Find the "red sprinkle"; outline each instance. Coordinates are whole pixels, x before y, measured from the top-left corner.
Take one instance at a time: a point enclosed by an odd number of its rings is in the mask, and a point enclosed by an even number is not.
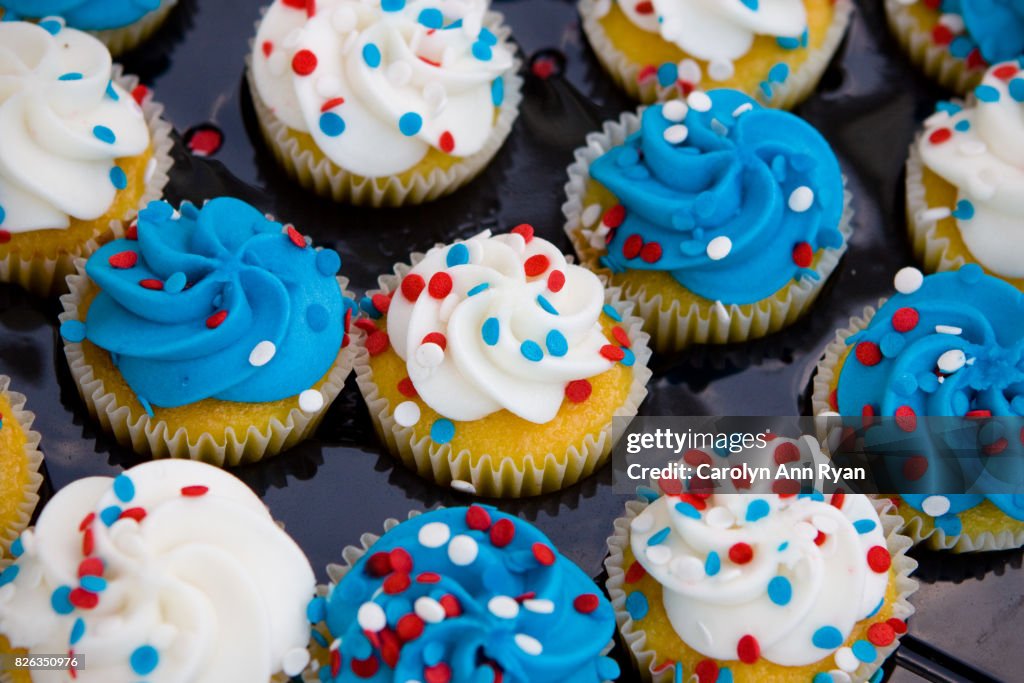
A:
[[[406,276],[402,281],[400,287],[402,293],[405,298],[414,303],[418,298],[426,285],[423,277],[418,274],[413,273]]]
[[[603,224],[612,229],[618,228],[623,223],[626,213],[625,208],[622,204],[617,204],[606,211],[602,219]]]
[[[645,15],[650,14],[654,12],[653,3],[649,0],[642,0],[636,4],[634,8],[637,14],[641,15]]]
[[[628,347],[631,345],[629,337],[625,330],[621,326],[615,325],[611,331],[613,337],[617,343],[624,347]]]
[[[439,574],[432,572],[423,572],[418,575],[416,579],[418,583],[429,584],[435,584],[441,582],[441,577]]]
[[[4,244],[9,243],[12,237],[11,232],[4,230],[0,230],[0,244]]]
[[[87,610],[95,608],[99,602],[99,597],[97,594],[90,592],[79,587],[72,590],[69,596],[69,602],[77,608]]]
[[[874,546],[867,552],[867,561],[870,568],[877,573],[883,573],[887,571],[891,564],[891,559],[889,551],[883,546]]]
[[[399,635],[392,631],[391,629],[385,628],[377,634],[375,634],[380,642],[379,649],[381,653],[381,658],[387,666],[394,668],[399,660],[402,643]]]
[[[181,488],[181,495],[185,497],[200,497],[205,495],[209,492],[209,488],[204,485],[192,485]]]
[[[694,672],[698,678],[698,683],[714,683],[718,680],[719,668],[716,662],[710,659],[704,659],[695,666]]]
[[[862,409],[862,426],[866,429],[871,427],[874,423],[875,411],[874,407],[870,404],[865,404]]]
[[[129,240],[138,240],[138,229],[137,222],[133,221],[131,225],[129,225],[125,232],[125,238]]]
[[[1015,64],[1004,64],[993,69],[992,74],[996,77],[1002,80],[1007,81],[1016,76],[1019,70]]]
[[[605,358],[611,361],[619,361],[626,357],[623,350],[619,347],[610,344],[608,345],[604,345],[600,350],[600,354]]]
[[[1008,447],[1009,443],[1007,439],[1003,437],[989,444],[983,445],[981,449],[983,453],[988,456],[998,455],[1003,452]]]
[[[431,278],[428,284],[427,289],[430,296],[437,299],[443,299],[450,293],[453,287],[453,282],[451,276],[445,272],[437,272]]]
[[[880,348],[875,342],[865,341],[857,344],[855,348],[855,354],[858,361],[867,366],[873,366],[878,364],[882,360],[882,356]]]
[[[585,379],[570,381],[567,385],[565,391],[566,396],[572,403],[581,403],[586,401],[592,393],[592,386],[590,382]]]
[[[535,277],[540,275],[547,271],[550,265],[550,262],[547,256],[542,254],[537,254],[528,258],[524,264],[524,270],[527,277]]]
[[[574,599],[573,606],[579,613],[588,614],[593,613],[599,606],[599,599],[597,595],[590,593],[585,594],[581,594]]]
[[[401,640],[406,642],[417,639],[422,633],[424,628],[424,620],[415,614],[407,614],[400,618],[396,625],[396,633]]]
[[[911,432],[915,430],[917,425],[917,419],[916,414],[913,409],[909,406],[904,405],[899,407],[895,410],[896,423],[899,428],[906,432]]]
[[[659,261],[662,256],[662,248],[660,244],[653,242],[644,245],[640,252],[640,257],[644,262],[653,264]]]
[[[146,510],[140,507],[134,507],[122,511],[118,519],[123,519],[128,518],[140,523],[144,520],[147,514]]]
[[[86,576],[102,576],[104,572],[104,562],[99,558],[91,557],[85,559],[80,563],[77,574],[79,578]]]
[[[710,465],[712,461],[708,454],[698,449],[688,449],[684,454],[683,458],[686,463],[694,467],[697,467],[703,464]]]
[[[326,112],[334,108],[342,105],[346,100],[342,97],[338,97],[327,100],[321,107],[321,112]]]
[[[952,138],[952,131],[947,128],[938,128],[929,135],[929,142],[933,144],[941,144],[946,142]]]
[[[87,557],[93,554],[94,548],[94,536],[91,528],[86,528],[83,533],[82,546],[82,554]]]
[[[751,664],[757,662],[760,657],[760,647],[758,642],[754,636],[750,635],[745,635],[739,641],[737,647],[738,658],[744,663]]]
[[[792,251],[792,260],[799,268],[808,268],[812,264],[814,253],[812,246],[807,241],[796,243]]]
[[[550,291],[557,293],[563,288],[566,280],[564,273],[558,270],[554,270],[549,274],[547,286]]]
[[[627,259],[634,259],[641,253],[643,246],[643,241],[641,236],[637,234],[631,235],[624,241],[622,249],[623,256]]]
[[[826,534],[819,530],[813,542],[818,546],[822,546],[825,542],[827,538]]]
[[[365,343],[367,350],[372,357],[386,351],[389,347],[389,338],[386,332],[382,330],[377,330],[369,335],[366,339]]]
[[[372,655],[368,658],[364,660],[351,659],[350,666],[353,672],[360,678],[371,678],[376,674],[379,668],[379,662],[375,656]]]
[[[391,301],[391,297],[380,293],[372,295],[371,302],[375,309],[383,315],[388,313]]]
[[[79,531],[85,531],[86,528],[92,524],[96,517],[95,513],[90,513],[84,517],[79,526]]]
[[[402,548],[397,548],[388,553],[393,571],[405,573],[411,573],[413,569],[413,558],[409,552]]]
[[[448,664],[444,662],[441,662],[424,668],[424,677],[425,683],[447,683],[451,680],[452,674],[451,670]]]
[[[799,481],[788,479],[777,479],[772,482],[772,492],[783,497],[791,497],[799,493],[801,489],[801,486]]]
[[[954,35],[952,31],[946,26],[942,24],[937,24],[932,31],[932,39],[935,44],[940,45],[947,45],[952,42]]]
[[[512,228],[510,232],[521,236],[525,243],[529,243],[533,238],[535,233],[534,229],[531,225],[523,223]]]
[[[383,552],[376,552],[370,556],[367,562],[367,571],[373,576],[379,577],[392,573],[391,557],[389,553]]]
[[[635,561],[627,570],[624,576],[624,582],[628,584],[635,583],[639,581],[646,576],[647,572],[641,564]]]
[[[837,490],[832,496],[830,501],[831,505],[838,509],[842,509],[842,507],[845,501],[845,492],[842,490]]]
[[[382,584],[382,590],[387,594],[392,595],[404,592],[411,584],[411,579],[408,573],[403,573],[395,572],[388,576]]]
[[[556,558],[554,553],[550,547],[540,542],[535,542],[532,547],[532,551],[535,558],[542,566],[552,566],[555,562]]]
[[[140,84],[133,89],[131,93],[132,98],[136,101],[137,104],[142,105],[144,101],[149,94],[149,89],[145,86]]]
[[[887,623],[892,627],[896,634],[901,635],[907,632],[907,626],[905,622],[901,619],[893,617],[887,620],[886,624]]]
[[[144,279],[139,281],[139,285],[144,288],[157,291],[163,290],[164,284],[161,280],[155,279]]]
[[[262,47],[262,51],[265,57],[269,58],[273,51],[274,47],[272,42],[268,40],[263,42]]]
[[[917,326],[919,319],[919,314],[915,309],[907,307],[898,309],[893,315],[892,320],[892,325],[895,330],[902,333],[911,331]]]
[[[206,327],[210,329],[214,329],[220,326],[224,322],[228,315],[227,310],[220,310],[206,319]]]
[[[289,239],[295,246],[303,249],[307,247],[307,244],[304,237],[291,224],[286,227],[286,232]]]
[[[466,516],[466,524],[471,529],[481,531],[485,531],[489,529],[492,523],[490,515],[484,508],[478,505],[472,505],[467,509]]]
[[[408,376],[399,381],[397,387],[399,392],[403,395],[409,398],[414,398],[418,396],[418,394],[412,381]]]
[[[355,321],[355,326],[368,334],[372,334],[378,330],[376,324],[372,320],[361,318]]]
[[[292,62],[292,68],[295,73],[300,76],[307,76],[311,74],[316,70],[318,61],[316,55],[310,50],[304,49],[297,52],[294,56]]]
[[[492,545],[499,548],[507,546],[514,539],[515,533],[515,528],[512,522],[508,519],[503,518],[497,521],[491,529],[489,534]]]
[[[882,647],[887,646],[893,643],[896,635],[895,630],[892,625],[886,622],[878,622],[868,627],[866,635],[869,641],[874,645]]]
[[[780,465],[799,460],[800,454],[799,449],[795,444],[788,442],[780,442],[775,448],[773,452],[773,458],[776,463]]]
[[[659,479],[658,484],[663,493],[667,495],[674,496],[680,495],[682,491],[682,483],[677,479],[666,478],[664,479]]]
[[[433,343],[441,347],[442,351],[446,349],[447,341],[445,335],[439,332],[431,332],[424,336],[421,342],[421,344]]]
[[[749,544],[742,542],[738,542],[730,547],[728,552],[730,560],[736,564],[747,564],[753,557],[753,549]]]
[[[135,266],[138,260],[138,253],[131,251],[123,251],[109,257],[108,262],[111,267],[118,269],[129,269]]]
[[[460,616],[462,612],[461,606],[457,598],[451,594],[446,594],[439,599],[438,601],[445,610],[446,616],[450,618]]]
[[[903,476],[909,481],[915,481],[921,478],[927,470],[929,465],[928,459],[922,455],[912,455],[904,463],[902,469]]]
[[[439,146],[442,151],[449,154],[454,150],[455,144],[453,135],[448,131],[444,131],[439,138]]]

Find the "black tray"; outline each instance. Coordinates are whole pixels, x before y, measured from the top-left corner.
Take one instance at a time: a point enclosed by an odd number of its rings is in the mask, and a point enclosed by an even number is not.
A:
[[[560,209],[571,152],[602,122],[634,106],[600,69],[581,32],[573,2],[560,0],[498,0],[493,7],[505,14],[526,64],[525,99],[511,138],[483,176],[449,198],[413,209],[371,210],[340,206],[298,189],[275,164],[259,136],[242,66],[264,0],[183,0],[162,30],[139,50],[120,61],[155,91],[178,135],[167,199],[199,201],[226,193],[243,198],[342,253],[344,273],[358,294],[376,285],[376,277],[412,252],[490,227],[507,229],[525,221],[569,252]],[[915,72],[887,32],[880,0],[861,0],[846,40],[815,95],[797,111],[824,132],[839,156],[854,196],[856,230],[848,252],[808,318],[783,332],[756,342],[655,357],[649,395],[640,412],[647,415],[796,415],[809,411],[809,385],[816,361],[838,326],[891,291],[893,273],[913,262],[903,227],[902,168],[914,131],[946,94]],[[387,517],[404,518],[408,510],[469,503],[470,498],[422,481],[382,451],[352,378],[313,440],[267,462],[234,470],[258,492],[305,550],[322,581],[324,566],[367,531],[377,532]],[[1021,550],[960,557],[914,549],[922,582],[908,636],[884,668],[891,681],[1024,680],[1024,575]],[[12,375],[14,388],[28,395],[46,457],[45,499],[65,484],[87,475],[112,475],[140,460],[91,423],[71,381],[56,330],[57,302],[34,298],[13,287],[0,285],[0,374]],[[610,468],[561,493],[498,505],[540,526],[568,557],[603,584],[605,541],[627,498],[612,493]],[[220,137],[224,144],[208,159],[191,154],[188,143],[205,150]],[[639,680],[619,647],[624,682]]]

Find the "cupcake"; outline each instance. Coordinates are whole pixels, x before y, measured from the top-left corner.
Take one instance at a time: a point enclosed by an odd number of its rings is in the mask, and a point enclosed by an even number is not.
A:
[[[914,268],[905,268],[895,275],[896,294],[876,310],[870,308],[837,334],[835,341],[827,348],[814,381],[813,407],[816,414],[829,409],[845,416],[888,417],[884,424],[864,423],[865,437],[887,445],[913,439],[912,457],[891,455],[892,475],[901,494],[897,511],[906,520],[906,534],[935,548],[959,552],[1024,547],[1024,499],[1004,491],[1006,487],[989,487],[989,493],[940,494],[946,482],[935,477],[970,475],[973,482],[989,458],[1011,447],[1005,438],[988,438],[984,418],[995,417],[994,426],[1024,414],[1024,398],[1017,396],[1024,373],[1018,348],[1024,329],[1019,312],[1024,306],[1024,294],[972,264],[955,271],[924,276]],[[977,425],[975,453],[959,448],[955,460],[943,454],[955,445],[944,434],[962,433],[971,424]],[[949,420],[929,428],[917,420],[944,416],[971,419],[954,423],[957,429],[951,430]],[[880,438],[871,436],[878,429],[886,430]],[[964,470],[949,471],[951,463]]]
[[[0,0],[0,18],[7,21],[15,19],[30,19],[38,22],[49,30],[65,25],[71,28],[90,32],[103,42],[114,55],[118,55],[135,47],[148,38],[164,21],[179,0],[109,0],[102,2],[94,0]]]
[[[362,303],[371,318],[360,323],[366,328],[365,354],[356,359],[357,380],[381,438],[393,454],[424,477],[483,496],[512,497],[536,495],[566,487],[587,476],[607,460],[613,443],[612,418],[633,418],[646,393],[648,350],[646,333],[615,290],[606,290],[594,274],[569,262],[553,244],[534,235],[533,228],[523,224],[507,234],[493,235],[488,231],[450,245],[439,245],[424,254],[412,254],[411,264],[399,264]]]
[[[586,146],[577,150],[566,187],[566,230],[582,263],[634,300],[658,351],[677,351],[691,344],[737,342],[767,335],[792,323],[810,307],[845,250],[851,231],[851,211],[838,161],[825,139],[810,124],[787,112],[763,108],[750,97],[736,90],[713,90],[627,114],[588,137]]]
[[[791,109],[808,96],[815,88],[845,34],[853,6],[851,0],[722,0],[580,0],[579,7],[585,34],[603,67],[630,96],[647,104],[687,95],[694,89],[731,88],[739,90],[774,108]]]
[[[982,0],[885,0],[885,7],[890,27],[911,59],[932,79],[947,88],[964,95],[981,81],[988,65],[1015,59],[1024,54],[1024,6],[1017,0],[1002,1]]]
[[[30,672],[25,681],[104,683],[150,680],[204,683],[283,681],[302,672],[309,661],[306,608],[315,591],[315,576],[302,550],[272,519],[266,507],[243,482],[217,468],[191,461],[156,461],[139,465],[114,478],[92,477],[79,480],[59,491],[44,508],[35,527],[21,535],[16,562],[1,573],[0,632],[22,654],[84,656],[78,669]]]
[[[310,619],[318,624],[314,654],[320,664],[316,680],[322,683],[354,683],[358,681],[503,681],[507,683],[597,683],[618,678],[617,663],[604,655],[610,650],[614,627],[613,609],[591,580],[532,525],[487,506],[474,505],[411,515],[408,521],[388,520],[384,536],[363,535],[361,548],[345,548],[345,564],[328,567],[332,582],[325,595],[314,599],[309,608]]]
[[[38,491],[42,482],[40,470],[43,459],[42,453],[38,449],[41,435],[31,430],[34,414],[25,410],[26,397],[9,390],[10,380],[7,376],[0,375],[0,566],[11,551],[11,546],[26,527],[39,500]]]
[[[487,11],[486,1],[456,2],[449,0],[383,0],[378,4],[344,0],[321,0],[317,4],[274,0],[261,21],[249,61],[249,84],[261,130],[276,159],[301,185],[339,201],[378,206],[422,203],[453,191],[480,173],[504,142],[517,115],[522,81],[516,74],[517,65],[501,15]]]
[[[136,78],[123,76],[103,44],[91,36],[55,22],[37,25],[25,22],[0,22],[0,84],[0,121],[4,121],[4,141],[0,148],[0,281],[17,283],[42,296],[65,291],[64,277],[73,271],[73,259],[91,254],[100,244],[124,235],[124,226],[146,202],[160,197],[170,166],[170,126],[160,119],[162,108],[137,89]]]
[[[907,215],[909,231],[915,253],[927,271],[954,270],[967,263],[977,263],[988,273],[1008,281],[1019,289],[1024,289],[1024,243],[1018,246],[1020,232],[1024,227],[1024,72],[1016,60],[991,67],[966,104],[942,102],[910,149],[906,175]]]
[[[627,503],[626,516],[616,520],[607,561],[608,587],[620,632],[644,680],[659,683],[685,680],[736,681],[867,681],[896,648],[913,608],[906,599],[918,586],[908,575],[917,564],[904,554],[911,541],[897,533],[899,518],[884,511],[889,502],[874,501],[861,494],[802,495],[706,494],[668,495]]]
[[[69,278],[71,293],[62,297],[61,332],[71,373],[91,415],[121,443],[144,455],[191,458],[225,466],[254,461],[289,448],[312,434],[341,389],[353,363],[354,348],[347,348],[351,301],[344,295],[345,280],[336,276],[341,260],[334,250],[313,248],[293,226],[278,224],[241,200],[217,197],[200,208],[185,202],[177,212],[166,202],[154,202],[140,213],[138,223],[128,236],[104,246],[86,262],[78,262],[78,275]]]

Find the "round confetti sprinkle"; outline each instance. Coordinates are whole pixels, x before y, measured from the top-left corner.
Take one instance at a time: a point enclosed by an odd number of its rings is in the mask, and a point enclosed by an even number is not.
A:
[[[60,335],[67,341],[73,343],[81,343],[86,337],[86,327],[82,322],[74,320],[70,320],[62,323],[60,327]]]
[[[891,562],[891,558],[888,550],[883,546],[874,546],[867,552],[867,561],[870,568],[877,573],[884,573],[890,568]]]
[[[341,116],[333,112],[326,112],[320,116],[319,125],[321,132],[328,137],[336,137],[341,135],[346,129],[346,125]]]
[[[608,360],[615,362],[622,361],[625,357],[625,352],[622,348],[608,344],[601,347],[599,354]]]
[[[592,593],[586,593],[576,597],[573,602],[574,609],[579,612],[585,614],[590,614],[596,611],[600,604],[598,596]]]
[[[922,272],[916,268],[910,267],[904,267],[897,272],[894,278],[894,286],[897,291],[902,294],[910,294],[918,290],[923,283],[924,276]]]
[[[491,529],[489,536],[491,543],[496,547],[504,547],[511,543],[515,536],[515,527],[511,520],[503,518],[497,521]]]
[[[309,389],[300,393],[298,400],[299,408],[306,413],[314,413],[320,410],[324,404],[324,399],[322,394],[319,390],[313,389]]]
[[[115,166],[111,168],[109,176],[112,184],[118,190],[124,190],[128,184],[128,179],[124,170],[118,166]]]
[[[448,443],[454,438],[455,432],[455,427],[451,420],[444,418],[440,418],[432,424],[430,434],[432,439],[435,443],[443,445]]]
[[[758,661],[760,657],[760,647],[758,642],[754,636],[750,635],[745,635],[739,641],[737,645],[737,653],[739,660],[747,664],[752,664]]]
[[[446,256],[446,266],[452,267],[469,263],[470,255],[467,245],[463,243],[458,243],[451,246],[448,250]]]
[[[799,242],[794,247],[792,253],[792,260],[799,268],[809,268],[813,261],[814,254],[813,247],[807,242]]]
[[[318,62],[316,55],[310,50],[305,49],[297,51],[292,60],[292,69],[298,76],[307,76],[311,74],[316,70]]]
[[[649,611],[649,604],[646,596],[642,592],[634,591],[627,596],[625,605],[628,613],[633,620],[635,621],[645,618]]]
[[[523,238],[524,242],[528,244],[533,239],[535,232],[533,226],[524,223],[516,226],[509,231],[513,234],[516,234]]]
[[[743,542],[739,542],[730,546],[728,553],[730,560],[736,564],[747,564],[753,557],[753,548],[748,544]]]
[[[667,120],[674,123],[682,122],[685,118],[688,112],[688,107],[686,103],[678,99],[666,101],[662,107],[662,116]]]
[[[513,598],[506,596],[495,596],[489,600],[487,606],[489,611],[495,616],[502,619],[515,619],[519,613],[519,605]]]
[[[159,663],[159,654],[155,648],[149,645],[145,645],[135,649],[130,657],[130,664],[133,671],[140,676],[146,676],[153,672],[157,667]]]
[[[812,637],[812,644],[816,647],[829,650],[837,648],[843,644],[843,635],[838,629],[832,626],[824,626],[815,631]]]
[[[389,339],[387,333],[382,330],[377,330],[368,335],[365,342],[366,349],[371,356],[379,355],[389,348]]]
[[[791,583],[786,577],[780,576],[776,576],[769,582],[767,590],[769,597],[774,604],[782,606],[787,605],[790,601],[792,597],[792,587]]]
[[[439,522],[431,522],[420,528],[418,535],[418,540],[421,545],[428,548],[437,548],[442,546],[449,541],[450,535],[450,529],[446,524]]]
[[[555,552],[548,546],[542,543],[538,542],[533,544],[531,550],[537,562],[543,566],[550,566],[554,564],[556,560]]]
[[[566,396],[572,403],[581,403],[586,401],[590,396],[592,392],[592,386],[590,382],[585,379],[571,381],[567,385],[565,391]]]
[[[449,544],[448,549],[448,556],[452,563],[458,566],[467,566],[473,563],[477,557],[479,550],[477,542],[471,537],[467,535],[458,535],[453,538]]]
[[[396,406],[393,416],[397,424],[403,427],[411,427],[419,422],[421,415],[421,411],[419,405],[412,401],[405,401]]]
[[[135,488],[134,484],[129,476],[124,474],[120,474],[113,480],[113,490],[118,499],[122,502],[129,502],[135,497]]]
[[[378,604],[374,602],[364,602],[357,611],[357,624],[364,630],[372,632],[379,632],[387,626],[387,619],[383,608]]]
[[[706,92],[700,91],[694,91],[687,96],[687,103],[692,110],[699,112],[706,112],[711,110],[712,106],[712,101],[710,97]]]
[[[412,273],[403,278],[400,288],[402,293],[405,298],[411,302],[415,302],[421,293],[426,287],[423,277],[418,274]]]
[[[547,256],[542,254],[537,254],[528,258],[524,264],[524,270],[527,277],[535,277],[540,275],[547,271],[550,265],[550,262]]]
[[[883,647],[890,645],[895,641],[896,633],[892,625],[886,622],[878,622],[868,627],[867,632],[868,640],[876,646]]]
[[[379,49],[374,43],[368,43],[363,47],[362,56],[367,65],[372,68],[378,68],[381,62],[381,54]]]
[[[532,362],[537,362],[543,359],[544,353],[540,346],[535,342],[531,340],[525,340],[520,346],[520,352],[523,357]]]
[[[496,345],[498,343],[500,335],[500,323],[497,318],[491,317],[485,321],[481,329],[482,338],[487,345],[492,346]]]
[[[751,502],[747,507],[745,519],[749,522],[754,522],[766,516],[770,513],[770,505],[765,499],[758,499]]]
[[[402,115],[399,120],[399,129],[402,134],[406,136],[413,136],[419,133],[423,124],[423,120],[421,116],[414,112],[409,112]]]
[[[919,313],[914,308],[904,307],[897,310],[892,316],[891,323],[894,329],[898,332],[903,333],[911,331],[917,326],[919,319]]]
[[[865,341],[857,344],[855,348],[855,356],[860,363],[866,366],[874,366],[881,362],[882,358],[881,348],[875,342]]]
[[[933,495],[927,497],[922,501],[921,506],[922,511],[926,514],[933,517],[939,517],[949,512],[951,507],[949,498],[939,495]]]
[[[728,256],[732,248],[732,243],[731,239],[725,236],[719,236],[712,239],[708,244],[706,248],[706,254],[712,260],[721,260]]]
[[[568,342],[562,333],[557,330],[551,330],[546,337],[545,343],[549,353],[553,356],[557,357],[561,357],[566,355],[568,351]]]
[[[521,650],[527,654],[535,656],[542,654],[543,648],[541,643],[535,638],[526,634],[519,633],[514,636],[514,641]]]
[[[443,299],[453,290],[453,282],[451,277],[448,273],[442,272],[437,272],[431,277],[427,287],[428,292],[432,298]]]
[[[102,125],[98,125],[93,128],[93,135],[99,140],[107,144],[112,144],[116,142],[116,135],[110,128]]]
[[[788,201],[788,206],[793,212],[800,213],[806,212],[812,207],[814,200],[814,192],[810,187],[804,186],[799,186],[790,195]]]

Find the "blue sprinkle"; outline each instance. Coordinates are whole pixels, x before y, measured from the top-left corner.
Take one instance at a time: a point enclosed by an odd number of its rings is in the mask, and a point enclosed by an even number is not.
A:
[[[462,19],[457,19],[449,24],[445,29],[452,29],[461,28],[463,24]]]
[[[649,502],[653,502],[660,498],[660,493],[646,486],[638,486],[636,492],[638,496]]]
[[[717,552],[711,551],[708,555],[705,562],[705,571],[710,577],[715,575],[721,570],[721,561]]]
[[[145,397],[141,396],[137,396],[137,399],[147,414],[150,418],[154,418],[155,416],[154,412],[150,403]]]
[[[769,597],[774,604],[783,606],[789,603],[792,597],[792,586],[790,581],[784,576],[776,576],[769,582],[767,590]]]
[[[860,534],[868,533],[875,529],[876,525],[876,521],[869,519],[856,520],[853,525],[856,531]]]
[[[716,683],[733,683],[733,674],[729,668],[720,668],[718,676]]]
[[[624,354],[623,358],[619,361],[623,366],[630,367],[635,364],[636,357],[632,350],[628,348],[623,347],[622,350]]]
[[[491,97],[493,105],[497,107],[501,105],[504,99],[504,84],[503,79],[499,77],[492,82],[491,87]]]
[[[112,144],[116,142],[116,135],[108,126],[98,125],[93,128],[93,135],[100,141],[108,144]]]
[[[421,130],[423,121],[421,116],[414,112],[409,112],[401,116],[399,123],[399,128],[402,133],[407,136],[411,136],[415,135]]]
[[[972,203],[966,199],[958,201],[956,208],[951,214],[956,218],[962,220],[969,220],[973,218],[975,211]]]
[[[965,132],[970,130],[971,125],[969,120],[964,119],[957,122],[954,126],[955,130],[961,132]]]
[[[885,672],[883,668],[878,668],[872,675],[869,679],[867,683],[880,683],[880,682],[884,676]]]
[[[745,518],[749,522],[754,522],[768,515],[770,511],[770,507],[767,501],[762,499],[758,499],[753,501],[748,505]]]
[[[977,99],[982,102],[989,103],[997,102],[1000,98],[1000,93],[995,87],[983,84],[976,87],[974,93]]]
[[[86,630],[85,623],[82,618],[77,618],[72,628],[70,636],[69,643],[72,646],[79,642],[84,635]]]
[[[314,332],[320,332],[328,328],[330,317],[326,308],[320,304],[311,304],[306,311],[306,321],[310,329]]]
[[[478,35],[478,39],[479,41],[492,46],[497,44],[497,39],[496,35],[487,28],[483,27],[480,31]]]
[[[542,295],[538,295],[536,300],[537,300],[538,305],[548,313],[555,316],[559,315],[557,309]]]
[[[693,519],[700,519],[701,517],[700,513],[692,504],[682,501],[675,505],[675,510],[684,516]]]
[[[824,626],[815,631],[812,637],[812,642],[815,647],[831,650],[840,647],[843,642],[843,637],[840,631],[836,628],[832,626]]]
[[[20,557],[24,551],[23,541],[20,535],[12,544],[10,549],[13,557],[16,558]]]
[[[361,310],[373,319],[379,319],[382,314],[374,305],[370,296],[363,296],[359,302],[359,309]]]
[[[798,49],[801,45],[801,38],[787,37],[777,37],[776,42],[782,48],[786,50],[793,50]]]
[[[442,29],[444,17],[440,9],[434,8],[428,8],[421,11],[417,19],[420,24],[429,29]]]
[[[311,635],[312,639],[318,643],[322,647],[327,648],[329,644],[324,636],[319,631],[315,629],[311,629]],[[320,670],[322,674],[326,669],[329,675],[329,667],[322,667]]]
[[[772,88],[772,84],[768,81],[762,81],[759,85],[761,91],[764,96],[769,99],[773,96]]]
[[[113,488],[115,494],[119,500],[126,503],[131,501],[135,495],[135,487],[133,482],[129,476],[125,474],[120,474],[114,479]]]
[[[597,672],[600,680],[609,681],[613,681],[618,679],[621,672],[618,663],[609,657],[601,657],[597,663]]]
[[[329,666],[321,666],[318,671],[318,676],[320,683],[331,683],[331,679],[332,677]],[[318,634],[314,631],[314,635],[320,635]],[[323,646],[326,647],[326,644]]]
[[[539,344],[531,340],[527,340],[521,343],[520,351],[524,358],[533,362],[537,362],[541,360],[544,354]]]
[[[1008,85],[1009,94],[1016,102],[1024,102],[1024,79],[1018,77],[1011,80]]]
[[[778,552],[783,552],[787,549],[789,544],[787,540],[778,546]]]
[[[159,663],[159,654],[156,649],[149,645],[145,645],[135,649],[130,658],[130,664],[134,672],[141,676],[145,676],[155,670]]]
[[[830,673],[826,672],[819,672],[813,677],[812,683],[834,683],[833,678]]]
[[[381,9],[386,12],[396,12],[402,10],[405,6],[405,0],[381,0]]]
[[[119,506],[110,506],[103,509],[99,515],[102,522],[108,527],[112,526],[120,517],[122,510]]]
[[[471,52],[475,58],[481,61],[488,61],[492,59],[493,51],[491,46],[481,41],[477,41],[472,45]]]
[[[497,318],[492,317],[487,319],[484,323],[481,330],[482,337],[486,344],[490,346],[495,346],[498,342],[500,334],[500,324]]]
[[[759,4],[758,0],[741,0],[742,4],[752,11],[757,11]]]
[[[769,81],[776,83],[783,83],[788,79],[789,73],[789,66],[784,63],[778,63],[771,68],[768,75]]]
[[[341,116],[333,112],[326,112],[321,115],[319,121],[319,126],[322,133],[329,137],[338,137],[345,131],[346,125]]]
[[[74,607],[70,602],[71,587],[63,586],[56,589],[51,596],[51,606],[56,613],[60,615],[65,615],[70,614],[74,611]]]
[[[0,206],[0,223],[1,225],[4,221],[6,217],[6,213],[2,206]]]
[[[947,514],[934,519],[935,527],[943,531],[946,535],[953,536],[961,535],[962,529],[962,523],[958,516],[954,514]]]
[[[317,596],[308,603],[306,611],[307,619],[310,623],[315,624],[319,623],[325,620],[327,612],[327,606],[326,599],[321,596]]]
[[[873,617],[880,611],[884,604],[885,598],[883,597],[878,603],[875,607],[865,618],[869,618]]]
[[[81,73],[75,72],[69,72],[59,76],[58,80],[63,81],[75,81],[82,80],[83,76]]]
[[[648,614],[649,608],[647,597],[641,592],[636,591],[629,594],[626,599],[626,608],[631,618],[635,621],[642,619]]]
[[[0,574],[0,586],[4,586],[14,581],[16,578],[20,570],[19,565],[13,564],[4,569]]]
[[[179,271],[172,274],[164,283],[164,291],[168,293],[174,294],[182,292],[187,283],[187,276],[182,272]]]
[[[467,246],[463,243],[458,243],[451,246],[448,251],[446,257],[446,263],[448,267],[452,267],[469,263],[470,258],[470,254]]]
[[[490,285],[486,282],[473,286],[467,293],[467,297],[474,296],[488,289]]]
[[[877,658],[877,651],[873,644],[865,640],[857,640],[852,646],[852,650],[855,657],[859,660],[867,663],[874,662]]]
[[[107,586],[107,582],[103,577],[90,575],[88,575],[81,577],[80,584],[83,589],[92,593],[100,593],[106,590]]]
[[[455,434],[455,427],[452,421],[445,418],[440,418],[431,425],[431,437],[434,442],[442,445],[451,441]]]
[[[672,531],[669,527],[665,527],[653,535],[648,540],[648,546],[655,546],[660,544],[666,540]]]
[[[82,341],[86,338],[86,327],[82,322],[74,320],[70,320],[62,323],[60,327],[60,335],[67,341],[73,343],[78,343]]]
[[[610,304],[605,304],[602,310],[603,310],[604,314],[611,318],[617,322],[622,322],[622,318],[618,311]]]
[[[38,26],[44,29],[52,35],[57,35],[62,29],[62,24],[58,21],[50,19],[39,22]]]
[[[552,356],[559,357],[565,356],[568,351],[568,344],[566,339],[562,333],[553,329],[546,336],[545,344],[548,351]]]
[[[115,89],[112,81],[108,81],[108,84],[106,88],[106,96],[115,101],[119,101],[120,97]]]
[[[121,190],[125,189],[128,184],[127,176],[124,170],[118,166],[115,166],[111,168],[109,175],[110,180],[116,189]]]
[[[940,101],[936,106],[936,111],[944,112],[952,116],[958,113],[962,110],[962,106],[950,101]]]
[[[965,35],[962,35],[955,38],[949,45],[949,51],[952,56],[962,59],[967,57],[974,48],[975,46],[975,42]]]
[[[334,277],[337,273],[341,266],[341,259],[339,254],[332,249],[320,249],[316,255],[316,265],[318,272],[327,277]]]
[[[678,67],[675,63],[667,62],[658,67],[657,72],[657,80],[662,87],[668,87],[674,84],[678,76]]]
[[[379,49],[374,43],[368,43],[363,47],[362,54],[363,58],[367,65],[372,68],[377,68],[381,62],[381,54]]]

